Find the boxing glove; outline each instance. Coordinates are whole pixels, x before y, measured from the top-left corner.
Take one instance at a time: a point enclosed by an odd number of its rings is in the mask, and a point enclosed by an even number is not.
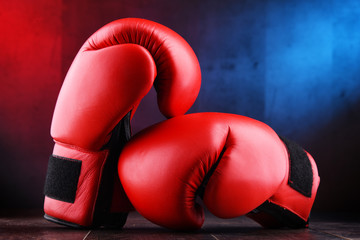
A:
[[[305,227],[313,204],[319,183],[319,179],[316,165],[312,157],[297,145],[287,140],[283,140],[266,124],[250,118],[238,115],[219,113],[196,113],[173,118],[157,124],[140,132],[129,141],[121,153],[118,164],[119,175],[125,191],[136,210],[146,218],[159,225],[173,229],[186,230],[200,228],[204,221],[204,212],[197,200],[199,196],[209,211],[220,218],[232,218],[246,214],[266,227]]]
[[[167,118],[183,114],[189,109],[195,100],[200,88],[201,75],[198,61],[192,49],[183,38],[165,26],[147,20],[130,18],[115,21],[106,25],[93,34],[83,45],[74,60],[67,74],[58,97],[53,116],[51,128],[51,135],[56,143],[49,161],[44,190],[45,196],[44,205],[45,219],[72,227],[95,227],[107,224],[122,226],[125,222],[128,212],[132,207],[122,189],[117,176],[117,161],[122,147],[131,136],[130,121],[141,100],[154,84],[156,90],[159,109]],[[111,200],[116,200],[116,204],[112,204]]]

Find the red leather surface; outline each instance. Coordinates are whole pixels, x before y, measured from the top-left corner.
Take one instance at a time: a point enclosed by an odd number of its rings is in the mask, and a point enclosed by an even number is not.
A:
[[[80,147],[85,149],[98,150],[109,140],[110,134],[113,129],[120,120],[145,96],[152,86],[154,78],[156,74],[156,68],[153,59],[147,50],[140,46],[133,44],[123,44],[109,47],[94,51],[82,51],[78,54],[70,68],[62,87],[55,108],[51,129],[51,134],[55,140]]]
[[[45,196],[44,210],[47,215],[83,226],[91,226],[92,220],[99,182],[101,176],[102,168],[108,153],[107,151],[92,152],[72,147],[74,146],[65,145],[56,143],[54,147],[53,154],[55,155],[73,159],[82,160],[82,165],[77,189],[75,203],[69,203],[46,197]]]
[[[224,153],[206,187],[204,195],[204,203],[211,212],[217,216],[225,218],[235,217],[249,212],[268,199],[276,192],[288,174],[288,157],[286,148],[273,130],[265,124],[243,116],[217,113],[197,113],[174,118],[153,126],[139,133],[130,141],[121,154],[118,167],[120,177],[126,193],[136,209],[145,217],[157,224],[170,228],[179,229],[190,229],[199,228],[204,220],[203,212],[200,206],[195,202],[196,192],[210,169],[217,161],[222,150]]]
[[[190,46],[182,37],[172,30],[160,24],[148,20],[132,18],[125,18],[109,23],[95,33],[83,46],[81,51],[100,49],[119,44],[132,43],[142,46],[149,51],[155,62],[157,69],[157,75],[154,84],[157,94],[159,109],[165,116],[170,117],[184,114],[193,104],[199,92],[201,83],[201,72],[198,60],[195,54]]]
[[[85,211],[93,208],[98,186],[104,159],[84,156],[82,152],[99,152],[111,138],[111,133],[120,120],[132,109],[132,116],[141,100],[154,84],[158,94],[158,102],[161,112],[168,117],[184,114],[194,102],[200,89],[201,77],[199,63],[193,51],[183,38],[173,31],[159,24],[141,19],[121,19],[104,26],[92,35],[83,45],[73,62],[67,74],[59,95],[54,112],[51,129],[51,135],[58,144],[63,144],[74,151],[69,155],[79,155],[79,158],[71,157],[83,161],[82,171],[86,171],[90,174],[81,174],[78,182],[84,182],[77,191],[74,206],[46,197],[44,207],[47,215],[82,225],[91,224],[92,211]],[[114,204],[111,209],[120,210],[128,207]],[[114,199],[125,197],[121,192],[115,192]],[[126,198],[122,203],[131,207]]]
[[[58,141],[79,146],[86,149],[99,149],[106,143],[113,128],[124,115],[132,109],[136,108],[142,98],[150,89],[154,80],[158,95],[158,102],[161,112],[168,117],[184,114],[194,102],[199,92],[201,81],[201,75],[199,63],[193,51],[186,41],[175,32],[164,26],[147,20],[129,18],[115,21],[106,25],[93,34],[83,45],[70,68],[59,95],[54,113],[51,131],[51,135]]]

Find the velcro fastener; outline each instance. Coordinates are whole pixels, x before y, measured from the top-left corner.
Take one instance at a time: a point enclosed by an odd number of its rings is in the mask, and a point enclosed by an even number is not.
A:
[[[76,196],[76,192],[80,174],[82,161],[53,155],[49,159],[48,168],[46,177],[44,190],[44,194],[48,197],[65,202],[74,203]]]
[[[291,187],[300,193],[307,197],[311,197],[313,182],[313,175],[311,163],[305,151],[299,145],[294,142],[283,137],[280,138],[286,146],[289,154],[290,165],[289,180],[288,182]]]

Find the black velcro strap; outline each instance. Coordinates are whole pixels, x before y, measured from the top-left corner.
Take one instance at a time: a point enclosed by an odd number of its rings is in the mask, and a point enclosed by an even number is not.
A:
[[[311,197],[312,188],[313,182],[313,176],[312,167],[309,159],[305,151],[299,145],[294,142],[282,137],[279,138],[283,141],[287,148],[290,156],[290,166],[289,181],[289,185],[294,189],[302,194],[307,197]]]
[[[46,177],[44,190],[44,194],[48,197],[65,202],[74,203],[76,195],[77,186],[80,174],[82,162],[78,160],[61,157],[56,156],[52,155],[49,160],[47,173]]]

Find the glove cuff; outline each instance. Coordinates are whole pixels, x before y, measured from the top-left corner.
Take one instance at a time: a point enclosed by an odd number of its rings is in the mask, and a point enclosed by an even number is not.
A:
[[[75,148],[72,146],[56,143],[54,147],[53,153],[49,161],[44,191],[45,195],[44,212],[45,210],[45,219],[73,227],[78,225],[87,227],[93,225],[93,220],[95,212],[95,207],[105,161],[108,155],[108,151],[106,150],[95,152],[86,151]]]

